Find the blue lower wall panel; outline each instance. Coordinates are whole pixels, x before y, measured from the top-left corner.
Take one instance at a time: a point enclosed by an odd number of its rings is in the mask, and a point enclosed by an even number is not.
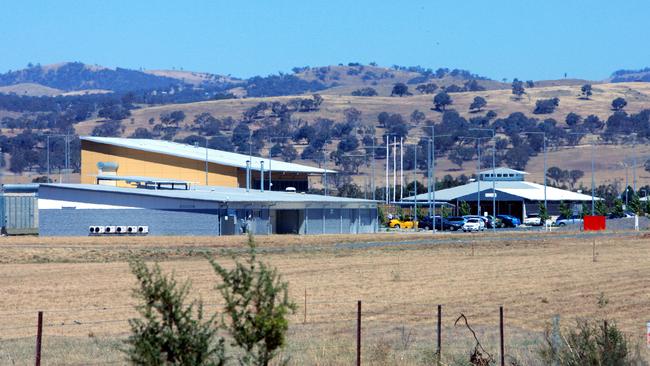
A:
[[[104,226],[149,226],[149,235],[154,236],[192,235],[199,236],[211,236],[218,235],[218,211],[211,212],[206,210],[160,210],[138,209],[44,209],[39,211],[39,236],[87,236],[89,232],[89,226],[95,225]]]

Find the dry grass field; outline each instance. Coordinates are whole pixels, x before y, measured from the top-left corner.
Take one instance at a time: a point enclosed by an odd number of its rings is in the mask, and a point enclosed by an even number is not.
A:
[[[452,325],[460,313],[465,313],[487,350],[498,356],[498,306],[505,306],[507,354],[528,365],[535,365],[534,357],[542,338],[542,333],[554,315],[560,314],[563,325],[571,325],[577,318],[612,319],[627,333],[633,343],[645,342],[645,323],[650,317],[647,305],[650,301],[650,238],[632,235],[596,238],[596,262],[592,256],[593,239],[558,233],[534,234],[511,233],[504,236],[438,235],[435,243],[430,234],[380,234],[351,238],[358,241],[389,242],[395,245],[359,249],[336,249],[334,244],[351,239],[333,235],[322,237],[258,237],[260,248],[277,248],[260,256],[277,267],[290,285],[290,296],[299,305],[296,314],[292,316],[287,354],[294,365],[348,365],[353,361],[356,300],[363,300],[363,364],[423,365],[434,350],[436,304],[443,304],[443,353],[448,363],[469,351],[471,344],[468,331]],[[203,256],[207,254],[229,264],[231,260],[218,249],[244,246],[244,237],[227,238],[140,238],[128,242],[85,238],[74,239],[2,238],[0,242],[0,364],[31,364],[33,357],[36,311],[45,310],[44,360],[47,365],[124,363],[118,349],[128,330],[127,319],[135,315],[131,290],[135,283],[125,260],[134,255],[160,262],[164,269],[192,282],[194,296],[202,298],[210,311],[218,310],[221,300],[214,289],[216,278]]]

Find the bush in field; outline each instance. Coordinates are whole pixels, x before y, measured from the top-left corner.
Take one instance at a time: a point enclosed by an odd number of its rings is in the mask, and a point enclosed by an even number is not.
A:
[[[132,334],[126,342],[128,347],[124,350],[130,363],[137,365],[223,365],[226,359],[224,351],[224,340],[217,336],[217,327],[215,323],[215,316],[204,319],[202,303],[194,301],[188,302],[189,283],[180,284],[171,276],[163,275],[157,263],[151,270],[141,261],[132,261],[131,269],[138,282],[134,295],[142,302],[137,307],[141,319],[129,319]]]
[[[244,353],[237,358],[241,365],[266,366],[277,354],[280,348],[285,345],[288,326],[287,315],[295,311],[296,305],[288,299],[288,283],[283,281],[277,270],[258,260],[256,254],[256,248],[253,236],[249,234],[248,246],[249,244],[248,258],[243,263],[235,258],[235,267],[227,268],[211,259],[211,263],[216,274],[221,279],[221,283],[217,287],[226,304],[224,312],[227,329],[234,340],[232,345],[242,349]]]
[[[605,326],[604,322],[592,322],[580,320],[573,329],[568,329],[553,336],[549,331],[546,335],[546,342],[541,346],[540,357],[546,365],[572,366],[595,365],[612,366],[634,366],[649,365],[641,358],[637,348],[636,352],[630,348],[628,340],[622,332],[612,323]]]

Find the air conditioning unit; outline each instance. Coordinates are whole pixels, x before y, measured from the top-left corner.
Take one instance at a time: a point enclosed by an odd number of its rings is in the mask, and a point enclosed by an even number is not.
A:
[[[116,226],[116,233],[119,234],[127,234],[127,226]]]
[[[94,235],[102,233],[104,228],[100,226],[91,226],[90,225],[89,230],[90,235]]]
[[[116,232],[116,226],[106,226],[104,232],[106,234],[115,234]]]
[[[137,233],[140,234],[148,234],[149,232],[149,227],[147,226],[138,226],[137,229]]]
[[[138,232],[138,226],[128,226],[127,229],[127,234],[137,234]]]

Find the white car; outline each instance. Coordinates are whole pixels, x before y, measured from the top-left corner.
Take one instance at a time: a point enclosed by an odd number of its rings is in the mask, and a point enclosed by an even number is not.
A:
[[[540,216],[536,215],[529,215],[523,220],[523,224],[529,226],[540,226],[542,225],[542,221]]]
[[[463,232],[473,231],[480,232],[478,231],[483,231],[485,227],[483,220],[476,218],[469,218],[465,223],[462,228]]]

